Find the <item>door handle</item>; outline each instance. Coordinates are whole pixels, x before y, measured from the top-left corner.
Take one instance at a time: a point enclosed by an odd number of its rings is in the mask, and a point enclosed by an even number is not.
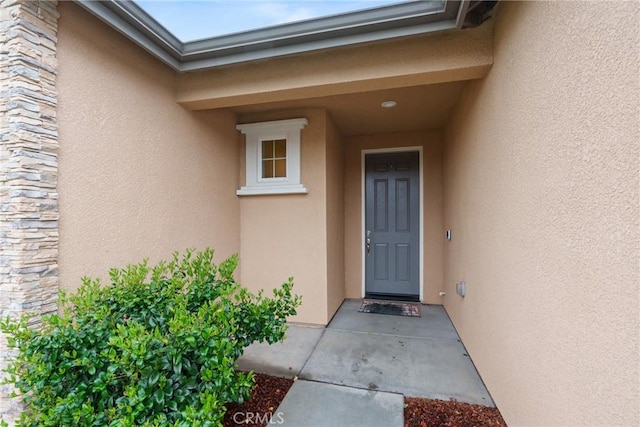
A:
[[[368,229],[367,233],[366,244],[366,249],[367,255],[370,254],[371,243],[371,239],[370,238],[371,233]]]

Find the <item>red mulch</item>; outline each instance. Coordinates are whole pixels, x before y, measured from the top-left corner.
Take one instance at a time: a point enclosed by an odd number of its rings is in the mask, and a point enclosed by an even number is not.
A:
[[[252,397],[241,405],[233,404],[228,404],[223,424],[225,427],[244,426],[266,426],[270,418],[276,411],[276,410],[294,382],[290,379],[280,378],[262,374],[255,373],[255,381],[256,385],[252,393]],[[279,419],[274,416],[276,422]]]
[[[405,427],[430,427],[434,426],[451,427],[468,427],[477,426],[506,427],[506,424],[497,408],[488,407],[481,405],[464,403],[455,401],[448,401],[413,398],[405,397],[404,421]]]
[[[490,407],[453,401],[434,400],[405,397],[404,422],[405,427],[507,427],[497,408]],[[273,415],[293,383],[290,379],[281,378],[255,373],[256,385],[253,391],[251,399],[241,405],[233,404],[228,405],[223,425],[227,427],[244,426],[260,426],[265,427],[269,421],[269,417]],[[278,422],[277,415],[274,415],[274,420]]]

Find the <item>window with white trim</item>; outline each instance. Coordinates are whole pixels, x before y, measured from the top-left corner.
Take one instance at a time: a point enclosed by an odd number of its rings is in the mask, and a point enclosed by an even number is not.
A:
[[[261,174],[262,180],[271,179],[287,179],[287,156],[286,151],[287,139],[272,139],[270,140],[261,140]]]
[[[237,191],[237,195],[298,194],[308,192],[307,188],[300,182],[300,151],[301,131],[309,122],[304,118],[236,125],[238,129],[246,136],[246,184]]]

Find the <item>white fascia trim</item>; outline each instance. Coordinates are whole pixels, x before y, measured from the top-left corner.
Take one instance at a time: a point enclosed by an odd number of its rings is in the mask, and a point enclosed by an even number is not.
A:
[[[308,120],[305,118],[292,119],[263,122],[244,124],[240,124],[236,126],[236,129],[247,135],[253,133],[258,133],[262,134],[276,132],[281,132],[293,130],[301,130],[308,124]]]
[[[266,195],[287,194],[308,194],[308,189],[301,184],[299,185],[284,185],[269,187],[266,186],[262,187],[250,187],[244,186],[240,189],[235,192],[239,196]]]

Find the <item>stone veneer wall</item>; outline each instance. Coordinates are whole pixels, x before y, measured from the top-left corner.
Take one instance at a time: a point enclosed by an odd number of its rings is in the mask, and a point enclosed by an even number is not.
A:
[[[57,311],[58,272],[58,205],[57,201],[58,143],[56,116],[57,95],[56,90],[56,40],[58,18],[57,1],[41,0],[0,0],[0,317],[17,316],[27,313],[34,314],[32,325],[37,328],[41,315]],[[0,419],[12,423],[21,410],[20,401],[8,397],[11,389],[0,385]],[[0,370],[4,369],[9,352],[5,337],[0,336]]]

